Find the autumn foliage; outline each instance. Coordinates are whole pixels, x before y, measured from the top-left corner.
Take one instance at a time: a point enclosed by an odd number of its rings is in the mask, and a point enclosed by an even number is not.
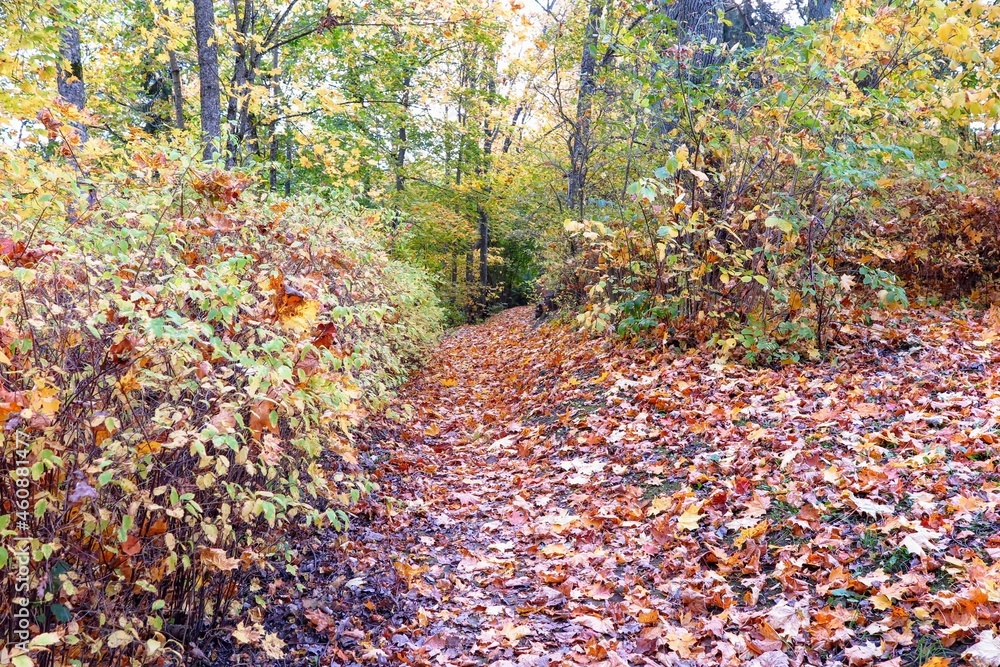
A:
[[[109,665],[129,657],[144,662],[177,655],[212,626],[239,622],[275,656],[281,655],[281,641],[259,627],[260,618],[246,617],[238,598],[251,578],[267,576],[278,546],[300,527],[344,529],[352,503],[371,487],[339,468],[355,461],[352,430],[369,408],[379,405],[438,331],[439,312],[422,273],[390,259],[372,231],[379,212],[363,210],[347,197],[281,199],[246,191],[246,177],[205,167],[155,148],[134,154],[119,174],[104,173],[94,205],[71,171],[49,170],[50,181],[30,183],[30,163],[14,153],[3,154],[4,194],[0,201],[0,407],[4,536],[27,535],[32,580],[41,592],[32,610],[36,648],[48,646],[57,660]],[[31,502],[26,513],[13,506],[18,448],[29,446]],[[0,553],[4,590],[14,590],[14,541],[4,540]],[[13,597],[4,597],[0,612],[10,615]]]
[[[479,326],[461,328],[445,340],[428,368],[409,385],[414,417],[394,427],[379,445],[393,467],[381,473],[407,508],[390,518],[398,575],[406,581],[413,610],[404,622],[358,641],[313,624],[347,658],[382,651],[390,664],[466,664],[470,659],[496,665],[703,665],[769,667],[816,665],[903,667],[994,667],[1000,663],[1000,558],[996,365],[1000,312],[942,307],[902,318],[878,312],[850,350],[841,350],[836,365],[804,364],[771,369],[721,362],[709,347],[682,352],[596,341],[560,324],[537,325],[529,308],[509,311]],[[303,595],[307,602],[330,594],[321,588]]]
[[[0,629],[27,624],[27,643],[0,636],[0,667],[119,666],[225,663],[547,666],[559,664],[883,667],[1000,667],[1000,578],[997,361],[1000,222],[996,132],[1000,118],[1000,6],[988,0],[801,0],[779,9],[759,0],[194,0],[3,0],[0,12]],[[478,321],[442,339],[442,325]]]
[[[652,157],[613,140],[620,127],[611,119],[597,125],[603,170],[590,178],[599,201],[563,224],[563,244],[550,262],[550,284],[563,290],[565,303],[587,302],[579,321],[593,330],[718,346],[720,354],[758,364],[819,358],[840,335],[844,324],[862,321],[872,308],[905,308],[911,296],[989,296],[997,265],[994,124],[999,113],[994,92],[996,8],[972,2],[956,6],[924,1],[905,6],[846,1],[830,23],[772,37],[747,53],[734,46],[714,47],[717,63],[699,68],[692,52],[673,51],[669,77],[655,70],[655,41],[637,44],[623,59],[634,67],[654,67],[648,78],[608,71],[601,82],[608,92],[594,101],[610,119],[646,118],[650,128],[634,125],[633,143],[661,147]],[[667,112],[659,106],[661,98],[673,102]]]

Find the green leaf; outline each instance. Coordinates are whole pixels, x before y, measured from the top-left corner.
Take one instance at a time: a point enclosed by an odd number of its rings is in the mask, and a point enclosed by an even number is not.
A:
[[[764,222],[765,227],[770,228],[777,228],[786,233],[790,233],[794,231],[794,226],[788,220],[775,216],[769,216]]]
[[[266,501],[261,501],[261,509],[263,514],[268,522],[272,524],[275,520],[276,514],[276,509],[274,505],[270,502]]]
[[[53,632],[48,632],[37,635],[30,640],[29,645],[31,647],[44,647],[53,645],[60,642],[59,636]]]
[[[54,618],[61,623],[67,623],[72,620],[72,616],[68,608],[61,604],[56,603],[50,606],[50,610]]]

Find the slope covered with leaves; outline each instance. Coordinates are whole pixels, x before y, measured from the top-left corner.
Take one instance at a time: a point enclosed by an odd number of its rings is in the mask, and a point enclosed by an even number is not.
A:
[[[594,665],[899,665],[1000,665],[1000,644],[993,637],[1000,619],[1000,478],[996,473],[996,426],[1000,408],[996,369],[1000,316],[996,311],[917,311],[904,318],[877,320],[828,363],[760,369],[718,364],[708,353],[616,348],[551,324],[538,327],[524,308],[450,334],[423,374],[406,386],[397,410],[413,413],[402,428],[387,421],[377,433],[396,432],[372,451],[396,500],[378,524],[396,550],[397,605],[376,633],[345,632],[341,614],[311,613],[310,621],[341,661],[387,659],[391,664]]]
[[[361,209],[351,197],[281,199],[245,193],[246,176],[201,168],[156,150],[135,156],[123,173],[106,175],[92,204],[80,195],[73,174],[50,168],[47,179],[20,180],[31,164],[13,152],[1,155],[0,302],[0,591],[0,617],[25,619],[25,637],[0,648],[0,664],[32,665],[26,647],[38,664],[174,664],[212,627],[242,625],[280,654],[280,645],[236,599],[242,584],[271,570],[296,529],[343,528],[365,482],[346,478],[330,466],[355,458],[349,435],[368,407],[384,402],[387,389],[402,382],[410,364],[440,332],[440,313],[425,274],[390,258],[374,228],[377,211]]]

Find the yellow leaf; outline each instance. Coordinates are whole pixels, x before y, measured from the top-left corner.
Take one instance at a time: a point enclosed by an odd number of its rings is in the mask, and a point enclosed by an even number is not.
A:
[[[352,465],[357,465],[358,463],[356,450],[352,444],[346,440],[341,438],[333,438],[329,443],[328,448],[340,456],[348,463]]]
[[[133,640],[133,636],[127,632],[120,630],[115,630],[106,640],[108,648],[118,648],[130,644]]]
[[[311,330],[317,319],[320,308],[320,304],[317,300],[308,299],[298,306],[293,315],[289,317],[282,318],[282,324],[287,329],[300,332]]]
[[[678,518],[678,527],[683,530],[692,531],[697,530],[700,519],[704,516],[699,512],[705,501],[699,501],[688,507]]]
[[[58,410],[60,405],[59,399],[55,397],[57,393],[57,388],[40,381],[36,386],[36,388],[31,394],[31,409],[35,412],[47,416],[54,416]]]
[[[135,453],[137,457],[141,457],[147,454],[155,454],[162,450],[162,443],[155,441],[145,441],[137,445]]]
[[[61,640],[58,634],[54,632],[48,632],[37,635],[30,640],[29,646],[33,648],[36,647],[45,647],[58,644]]]
[[[609,375],[609,371],[605,371],[598,376],[590,380],[590,384],[601,384],[606,380]]]
[[[659,496],[652,500],[650,507],[647,511],[647,517],[654,517],[666,511],[672,504],[672,499],[663,496]]]
[[[677,161],[679,169],[690,166],[689,157],[690,153],[688,148],[686,145],[682,145],[676,150],[675,157]]]
[[[659,621],[659,615],[658,611],[654,609],[655,610],[643,611],[639,613],[637,619],[641,624],[648,625],[656,625]]]
[[[565,544],[557,543],[546,546],[539,550],[543,555],[551,557],[558,556],[562,556],[567,554],[568,550]]]
[[[876,610],[883,611],[889,609],[893,606],[891,601],[885,594],[878,594],[871,597],[870,600],[873,606]]]
[[[532,631],[529,625],[514,625],[512,622],[507,622],[500,631],[508,640],[511,644],[515,644],[522,638],[532,634]]]
[[[201,561],[205,564],[220,571],[228,571],[235,570],[240,564],[239,559],[231,558],[227,557],[226,553],[223,549],[215,548],[206,548],[201,551]]]
[[[741,548],[747,540],[761,536],[766,532],[769,526],[769,520],[765,520],[749,528],[742,530],[739,536],[734,541],[733,546],[737,549]]]
[[[285,657],[284,651],[285,642],[274,633],[266,633],[265,637],[261,645],[267,656],[275,660],[279,660]]]

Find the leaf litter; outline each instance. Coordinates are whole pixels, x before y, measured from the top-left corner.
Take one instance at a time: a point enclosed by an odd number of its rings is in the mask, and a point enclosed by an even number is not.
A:
[[[1000,478],[997,474],[1000,404],[995,345],[987,344],[1000,328],[997,310],[916,310],[903,319],[878,321],[822,363],[756,369],[722,362],[707,351],[650,350],[593,339],[555,324],[537,325],[524,307],[450,333],[419,375],[400,390],[394,412],[412,417],[371,421],[362,436],[363,459],[387,496],[328,551],[352,563],[358,583],[318,575],[304,595],[336,601],[337,609],[311,610],[308,627],[328,640],[320,664],[489,665],[496,667],[563,665],[950,665],[1000,666],[996,636],[1000,613]]]

